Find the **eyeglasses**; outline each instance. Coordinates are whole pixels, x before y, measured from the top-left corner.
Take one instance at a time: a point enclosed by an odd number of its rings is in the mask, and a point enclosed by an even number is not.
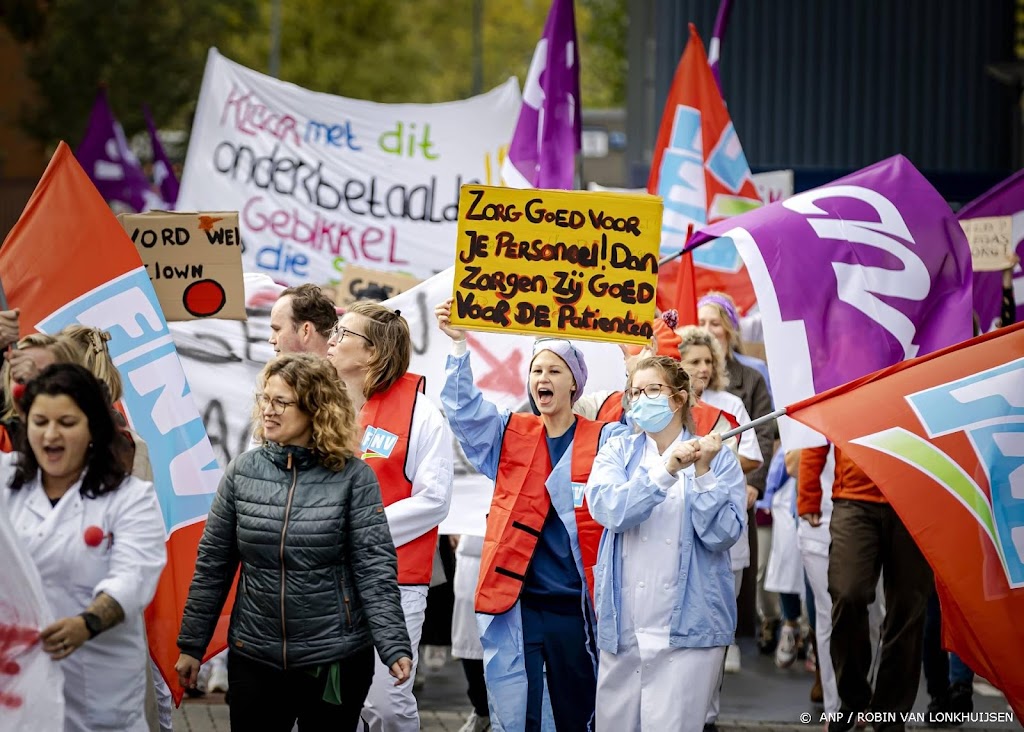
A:
[[[350,335],[361,338],[372,346],[372,341],[366,336],[347,329],[338,324],[332,330],[329,338],[339,344],[345,337]]]
[[[271,398],[264,394],[258,394],[256,397],[256,403],[261,412],[266,411],[268,404],[271,408],[272,415],[278,416],[282,414],[287,408],[296,404],[296,402],[283,400],[277,397]]]
[[[662,395],[663,391],[667,391],[669,395],[674,393],[672,389],[663,384],[651,383],[642,388],[632,388],[628,390],[627,395],[630,402],[634,402],[638,400],[641,395],[645,396],[650,399],[656,398]]]

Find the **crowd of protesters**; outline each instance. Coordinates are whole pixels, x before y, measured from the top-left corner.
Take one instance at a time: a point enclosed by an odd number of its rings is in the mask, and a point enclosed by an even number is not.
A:
[[[849,457],[830,447],[782,453],[771,420],[727,440],[721,433],[772,412],[771,390],[765,363],[744,353],[739,315],[729,296],[712,291],[699,300],[699,324],[679,327],[672,312],[659,317],[650,347],[625,351],[622,390],[585,396],[589,371],[582,353],[568,339],[537,338],[527,369],[529,411],[512,412],[488,402],[475,382],[465,333],[451,326],[451,300],[436,305],[437,326],[452,340],[439,409],[424,395],[424,378],[409,371],[412,349],[408,324],[399,311],[362,301],[341,313],[316,285],[285,289],[270,313],[272,358],[253,387],[253,443],[227,466],[205,525],[180,630],[177,671],[182,687],[229,690],[232,728],[271,730],[419,730],[415,682],[440,525],[450,510],[455,440],[472,466],[495,485],[484,536],[457,540],[452,654],[463,659],[473,711],[463,731],[714,730],[724,673],[741,671],[736,637],[741,591],[758,596],[762,645],[784,669],[802,654],[817,672],[811,695],[827,712],[910,711],[925,665],[933,711],[970,710],[970,670],[939,648],[931,569],[882,493]],[[56,620],[40,634],[40,643],[64,669],[65,730],[171,729],[170,694],[147,660],[143,614],[165,563],[165,530],[145,446],[118,406],[122,383],[106,348],[109,333],[82,326],[19,338],[18,311],[2,312],[4,412],[0,421],[0,462],[5,510],[36,563]],[[225,664],[203,679],[202,662],[237,576]],[[771,516],[776,526],[759,548],[760,516]],[[853,728],[855,716],[829,722],[832,732]]]

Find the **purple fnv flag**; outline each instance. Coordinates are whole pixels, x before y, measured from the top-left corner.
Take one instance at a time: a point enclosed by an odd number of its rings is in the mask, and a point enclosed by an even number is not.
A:
[[[115,212],[140,212],[153,208],[164,207],[160,196],[154,192],[136,157],[129,148],[122,127],[115,117],[109,104],[106,89],[102,87],[98,90],[91,114],[86,134],[75,152],[75,156],[103,197]]]
[[[788,405],[891,365],[959,343],[971,337],[972,266],[969,245],[957,219],[946,202],[904,156],[894,156],[827,185],[709,226],[692,237],[692,246],[717,237],[728,237],[736,244],[751,278],[760,310],[775,403]],[[791,420],[779,420],[786,450],[822,443],[820,438]]]
[[[719,65],[721,50],[731,14],[733,0],[721,0],[713,29],[713,33],[708,48],[708,62],[720,93],[722,93]]]
[[[574,189],[575,157],[581,146],[579,60],[573,0],[553,0],[541,38],[536,47],[529,69],[523,92],[523,103],[506,159],[502,167],[503,184],[517,188]]]
[[[1024,169],[1004,180],[958,211],[957,218],[961,220],[985,217],[1012,216],[1012,234],[1015,250],[1019,258],[1024,262]],[[997,326],[1001,308],[1002,272],[975,272],[973,284],[973,303],[982,332],[986,332]],[[1024,319],[1024,272],[1019,262],[1013,272],[1017,323]]]
[[[158,187],[162,198],[168,208],[174,208],[178,197],[179,187],[179,182],[174,172],[173,167],[158,137],[157,130],[152,118],[148,105],[143,105],[143,111],[151,142],[153,166],[153,182]]]

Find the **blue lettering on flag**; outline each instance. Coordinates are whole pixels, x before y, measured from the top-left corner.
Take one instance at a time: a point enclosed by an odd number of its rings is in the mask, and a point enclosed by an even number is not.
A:
[[[711,152],[706,163],[708,170],[734,193],[738,193],[750,172],[748,164],[732,122],[724,129],[720,139]]]
[[[1024,359],[1019,359],[989,370],[909,395],[907,399],[930,438],[962,431],[966,432],[977,454],[989,481],[993,520],[1006,563],[1007,574],[1012,586],[1024,586]]]
[[[80,323],[101,328],[111,333],[110,353],[121,374],[124,389],[123,404],[133,427],[148,445],[157,493],[168,532],[199,520],[207,514],[222,474],[208,439],[205,427],[195,405],[160,306],[145,269],[139,268],[104,284],[57,311],[41,322],[38,327],[42,332],[55,333],[68,325]]]

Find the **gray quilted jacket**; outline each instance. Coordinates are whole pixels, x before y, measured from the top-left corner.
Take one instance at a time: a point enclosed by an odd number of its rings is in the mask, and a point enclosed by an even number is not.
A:
[[[397,581],[397,560],[376,476],[364,462],[352,457],[339,473],[320,466],[311,450],[269,443],[239,456],[229,464],[208,516],[183,617],[178,645],[183,654],[203,658],[240,563],[241,571],[229,629],[229,649],[277,668],[316,666],[341,660],[373,643],[387,667],[403,656],[412,657]]]

